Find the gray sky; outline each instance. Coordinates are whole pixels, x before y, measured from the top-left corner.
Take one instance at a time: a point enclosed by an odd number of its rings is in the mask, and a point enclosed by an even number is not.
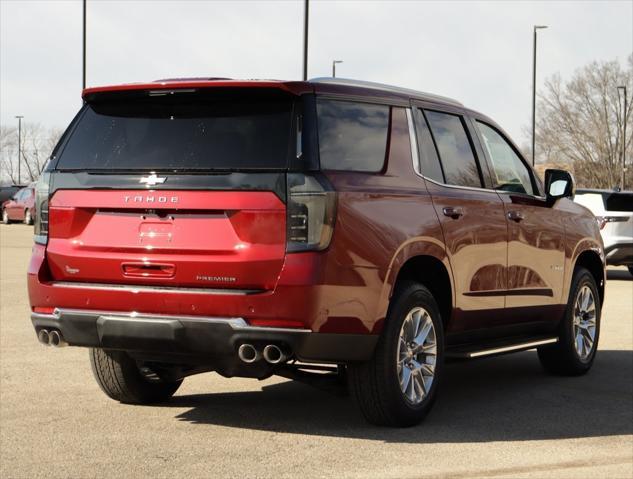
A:
[[[525,141],[521,128],[530,123],[532,24],[547,24],[550,28],[539,32],[538,85],[557,71],[566,79],[578,68],[592,61],[619,59],[622,63],[633,50],[633,1],[502,2],[416,1],[311,1],[309,77],[331,75],[331,59],[345,60],[337,69],[337,76],[389,83],[453,97],[497,120],[519,144]],[[226,76],[236,78],[301,79],[303,1],[257,1],[88,0],[88,86],[186,76]],[[13,126],[17,113],[46,126],[66,126],[81,105],[81,2],[77,0],[0,0],[0,123]]]

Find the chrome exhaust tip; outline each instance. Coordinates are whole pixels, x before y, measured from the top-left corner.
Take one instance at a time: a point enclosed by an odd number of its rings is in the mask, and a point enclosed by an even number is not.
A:
[[[50,337],[48,330],[44,329],[41,329],[38,333],[37,337],[40,343],[47,346],[49,345]]]
[[[261,353],[251,344],[246,343],[239,346],[238,355],[241,360],[246,363],[253,363],[257,361],[261,358]]]
[[[51,346],[58,347],[62,347],[67,346],[67,344],[63,339],[61,334],[57,331],[56,330],[52,330],[49,334],[49,343]]]
[[[282,363],[286,361],[288,357],[282,350],[281,348],[274,344],[270,344],[264,348],[263,353],[264,358],[268,363],[273,364],[277,364]]]

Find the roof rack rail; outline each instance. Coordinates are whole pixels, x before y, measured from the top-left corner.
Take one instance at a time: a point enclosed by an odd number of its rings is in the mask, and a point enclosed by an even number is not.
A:
[[[423,92],[411,89],[398,87],[390,85],[373,82],[343,78],[323,77],[319,77],[308,80],[311,82],[318,83],[335,84],[380,90],[388,92],[437,101],[448,103],[459,106],[463,106],[463,104],[457,100],[439,95]]]

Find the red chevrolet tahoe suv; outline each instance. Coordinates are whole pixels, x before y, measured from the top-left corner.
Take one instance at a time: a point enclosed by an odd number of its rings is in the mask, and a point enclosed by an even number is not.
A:
[[[107,396],[125,403],[148,403],[168,399],[187,376],[212,370],[224,376],[266,378],[274,374],[323,386],[347,384],[369,422],[398,426],[417,424],[432,407],[448,358],[473,358],[536,348],[545,370],[560,374],[582,374],[591,367],[597,348],[605,278],[603,246],[596,221],[588,210],[570,201],[575,188],[568,172],[548,169],[544,185],[496,122],[447,98],[371,83],[334,79],[299,82],[211,79],[178,79],[84,90],[85,104],[60,141],[37,186],[35,244],[27,274],[32,318],[40,343],[88,347],[95,378]]]

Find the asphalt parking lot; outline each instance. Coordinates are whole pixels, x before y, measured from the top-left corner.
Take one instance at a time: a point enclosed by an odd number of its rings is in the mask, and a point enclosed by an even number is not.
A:
[[[610,269],[598,356],[592,372],[576,379],[545,376],[533,351],[475,362],[450,364],[434,410],[421,426],[402,430],[377,428],[366,424],[349,398],[333,396],[287,380],[226,379],[211,373],[188,378],[170,403],[149,407],[121,405],[105,397],[92,378],[86,349],[76,348],[47,349],[38,343],[30,323],[25,276],[32,240],[32,228],[17,224],[0,227],[0,478],[66,477],[189,477],[233,477],[480,478],[484,477],[633,478],[633,279],[624,268]]]

